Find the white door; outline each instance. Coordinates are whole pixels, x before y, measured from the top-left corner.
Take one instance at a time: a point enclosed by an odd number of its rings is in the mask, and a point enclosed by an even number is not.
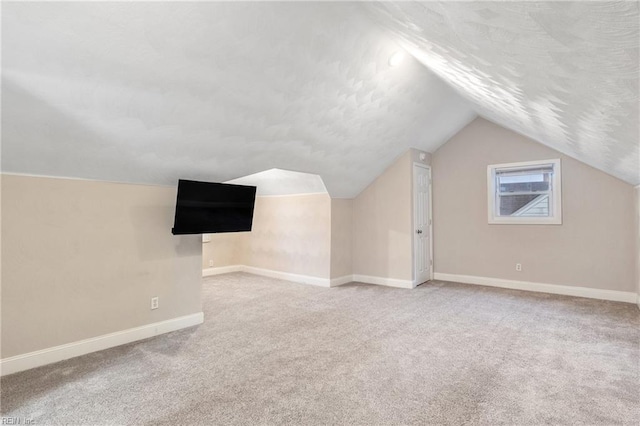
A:
[[[430,210],[430,169],[424,166],[418,164],[414,164],[413,169],[413,179],[414,215],[413,219],[414,227],[414,276],[416,284],[421,284],[431,279],[431,235]]]

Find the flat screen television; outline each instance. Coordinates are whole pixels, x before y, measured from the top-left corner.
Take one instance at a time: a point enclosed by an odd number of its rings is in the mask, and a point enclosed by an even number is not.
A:
[[[252,225],[256,191],[256,186],[233,185],[229,184],[204,182],[180,179],[178,185],[174,226],[172,230],[173,235],[195,234],[251,231]]]

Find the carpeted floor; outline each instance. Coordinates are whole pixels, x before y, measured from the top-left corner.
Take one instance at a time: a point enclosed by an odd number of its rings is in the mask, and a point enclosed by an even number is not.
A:
[[[635,305],[438,282],[407,290],[352,283],[329,290],[240,273],[204,279],[204,325],[2,378],[2,416],[26,417],[38,424],[336,424],[482,424],[537,425],[542,424],[637,425],[640,421],[640,312]]]

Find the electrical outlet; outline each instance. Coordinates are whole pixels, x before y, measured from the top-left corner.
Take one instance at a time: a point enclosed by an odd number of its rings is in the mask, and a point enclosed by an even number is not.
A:
[[[159,298],[157,297],[152,297],[151,300],[151,310],[158,309],[159,305]]]
[[[213,260],[209,260],[209,267],[213,267],[214,265]]]
[[[517,263],[516,266],[516,271],[522,271],[522,265],[519,263]]]

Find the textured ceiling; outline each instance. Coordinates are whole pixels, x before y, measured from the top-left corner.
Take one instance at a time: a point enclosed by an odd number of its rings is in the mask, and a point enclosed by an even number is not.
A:
[[[579,1],[575,2],[472,2],[420,3],[408,2],[367,4],[373,19],[394,34],[413,55],[474,104],[476,110],[481,116],[516,131],[633,184],[640,184],[639,99],[639,3],[630,1],[602,2]]]
[[[261,196],[273,196],[328,193],[321,177],[317,175],[278,169],[272,169],[225,182],[233,184],[255,186],[257,187],[256,195]]]
[[[389,33],[372,22],[362,5],[339,3],[192,3],[166,2],[78,3],[5,3],[2,8],[2,171],[142,183],[176,184],[178,178],[225,181],[276,167],[321,175],[331,196],[354,197],[410,146],[432,152],[476,116],[470,104],[415,59],[405,60],[401,67],[390,68],[387,59],[399,47]]]
[[[597,2],[295,3],[6,3],[2,6],[2,171],[144,183],[175,184],[178,178],[224,181],[274,168],[293,170],[321,175],[331,196],[354,197],[409,146],[432,152],[478,114],[636,185],[640,182],[640,151],[638,133],[638,2]],[[415,57],[396,68],[388,67],[388,57],[402,45]]]

